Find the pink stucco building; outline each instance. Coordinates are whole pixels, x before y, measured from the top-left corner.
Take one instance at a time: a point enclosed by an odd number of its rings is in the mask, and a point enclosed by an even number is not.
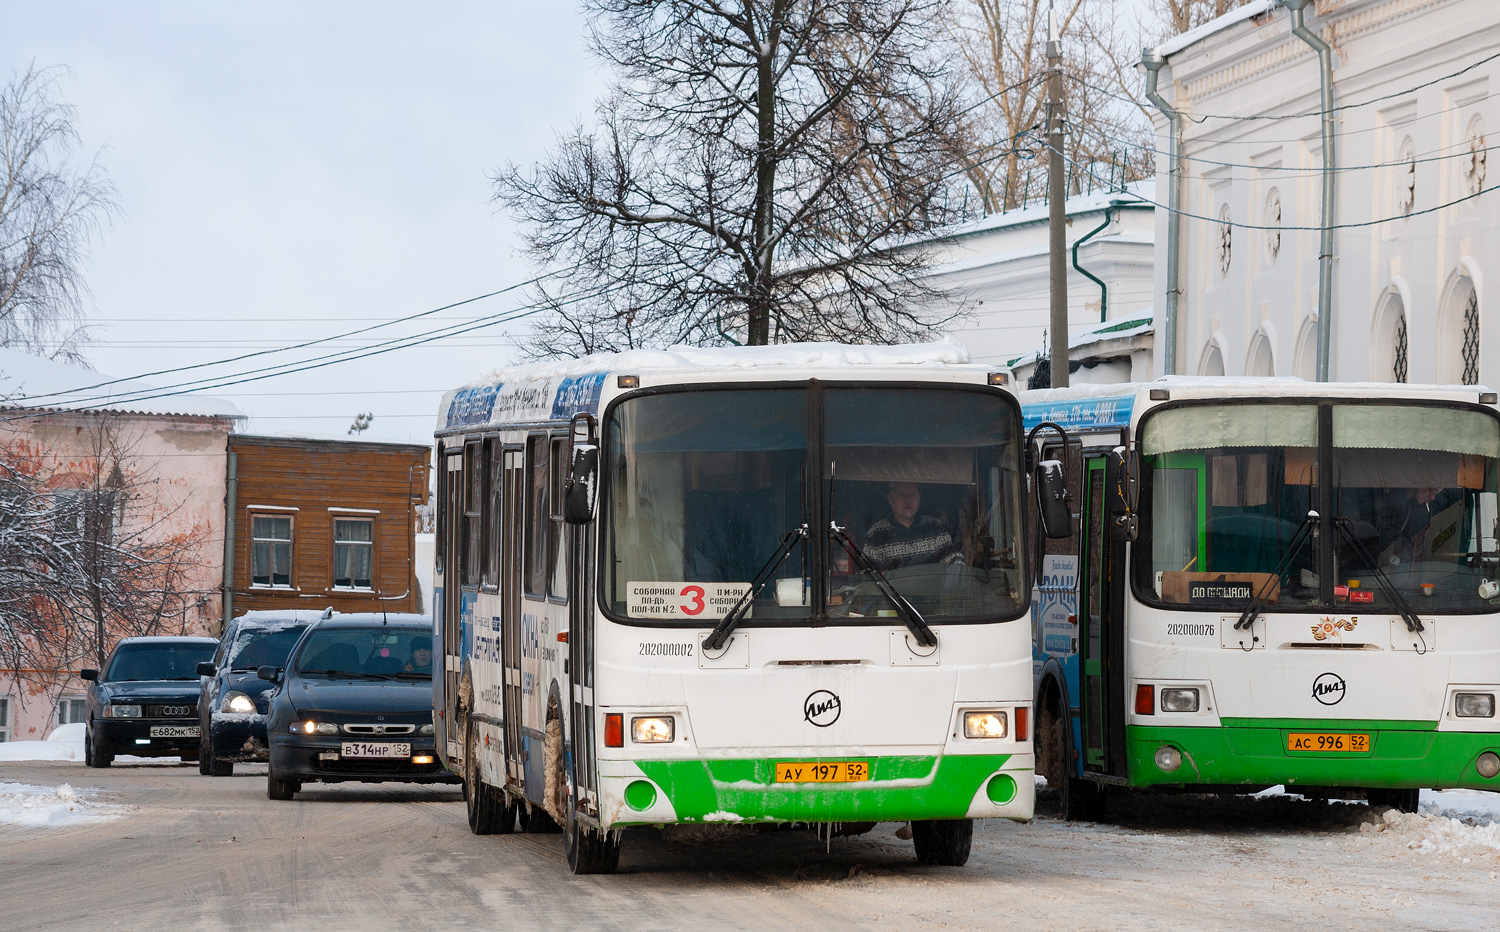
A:
[[[165,397],[153,387],[0,348],[0,491],[6,491],[0,518],[0,740],[41,740],[57,725],[80,720],[85,684],[76,677],[78,668],[93,667],[124,633],[215,634],[219,631],[227,438],[241,411],[222,399],[186,394]],[[60,547],[75,539],[119,555],[105,572],[125,573],[137,594],[119,601],[119,611],[90,611],[87,598],[71,607],[40,595],[59,571],[32,572],[37,562],[15,555],[27,551],[4,537],[6,522],[15,526],[24,514],[36,538]],[[90,566],[105,567],[105,560],[96,557]]]

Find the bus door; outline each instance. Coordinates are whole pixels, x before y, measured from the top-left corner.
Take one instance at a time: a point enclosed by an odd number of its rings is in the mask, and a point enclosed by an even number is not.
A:
[[[523,525],[527,490],[524,450],[517,447],[504,450],[504,515],[500,587],[501,601],[501,648],[504,683],[502,702],[507,784],[516,787],[523,785],[521,726],[522,722],[521,613]]]
[[[595,714],[594,693],[594,615],[592,611],[593,549],[593,525],[563,525],[569,537],[569,608],[568,679],[572,693],[571,722],[573,787],[579,810],[597,815],[596,794]]]
[[[1124,672],[1124,589],[1126,582],[1124,543],[1111,533],[1113,496],[1108,494],[1111,482],[1119,484],[1121,469],[1106,452],[1088,451],[1084,460],[1082,526],[1085,534],[1080,576],[1079,637],[1084,772],[1122,779],[1126,776],[1125,723],[1126,684]]]
[[[443,733],[438,737],[450,761],[458,761],[463,757],[464,723],[457,717],[465,659],[462,640],[461,611],[462,604],[461,577],[463,558],[462,540],[464,492],[463,446],[448,447],[440,464],[439,509],[439,551],[442,556],[439,581],[443,590],[441,605],[434,606],[444,660],[440,681],[442,715],[436,726]]]

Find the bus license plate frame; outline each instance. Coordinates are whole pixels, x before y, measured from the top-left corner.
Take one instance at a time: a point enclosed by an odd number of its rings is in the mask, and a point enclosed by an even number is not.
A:
[[[850,761],[804,761],[776,762],[775,767],[775,783],[844,783],[865,782],[870,779],[869,761],[865,760]]]
[[[1371,739],[1369,733],[1321,732],[1289,732],[1286,736],[1286,752],[1296,754],[1368,754],[1371,750]]]

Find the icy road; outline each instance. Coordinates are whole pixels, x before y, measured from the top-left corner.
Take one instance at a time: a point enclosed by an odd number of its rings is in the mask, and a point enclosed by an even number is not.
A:
[[[229,778],[202,778],[194,767],[124,766],[93,772],[74,762],[0,763],[0,780],[31,788],[69,785],[109,820],[0,821],[0,930],[181,929],[185,930],[670,929],[842,930],[847,929],[1189,930],[1220,929],[1500,929],[1500,807],[1490,794],[1442,794],[1423,816],[1378,816],[1362,804],[1310,803],[1299,798],[1128,800],[1114,805],[1115,825],[1067,824],[1045,814],[1031,825],[984,824],[976,833],[973,859],[962,869],[920,867],[894,824],[826,845],[807,832],[782,830],[693,845],[644,830],[628,833],[618,876],[569,876],[559,835],[472,836],[457,788],[346,785],[309,788],[288,804],[267,800],[263,767]],[[11,794],[29,800],[41,790],[22,789]]]

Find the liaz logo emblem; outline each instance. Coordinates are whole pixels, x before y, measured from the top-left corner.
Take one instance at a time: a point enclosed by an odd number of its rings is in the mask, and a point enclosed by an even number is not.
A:
[[[1313,685],[1312,695],[1317,701],[1326,706],[1336,705],[1344,698],[1346,691],[1345,681],[1335,673],[1323,673],[1316,678]]]
[[[841,706],[839,696],[827,690],[817,690],[810,694],[803,702],[804,720],[818,727],[828,727],[837,721],[841,712]]]
[[[1311,626],[1312,633],[1315,640],[1322,641],[1330,637],[1337,638],[1345,631],[1353,631],[1357,625],[1357,616],[1347,620],[1341,619],[1335,620],[1330,617],[1326,617]]]

